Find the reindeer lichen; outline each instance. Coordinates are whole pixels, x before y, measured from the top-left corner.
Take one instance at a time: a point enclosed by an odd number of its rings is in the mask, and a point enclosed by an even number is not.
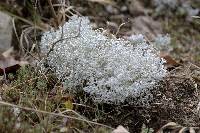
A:
[[[74,91],[77,86],[82,86],[84,91],[90,94],[96,102],[117,103],[123,102],[130,97],[137,97],[145,93],[148,95],[148,90],[166,75],[166,71],[163,65],[164,61],[163,59],[159,57],[157,51],[152,46],[147,43],[142,35],[132,36],[126,39],[111,37],[111,38],[104,35],[101,30],[93,30],[88,19],[85,17],[81,17],[73,16],[70,20],[57,30],[52,30],[44,33],[41,40],[41,49],[43,53],[48,54],[47,59],[48,65],[55,70],[57,77],[62,80],[66,87]]]

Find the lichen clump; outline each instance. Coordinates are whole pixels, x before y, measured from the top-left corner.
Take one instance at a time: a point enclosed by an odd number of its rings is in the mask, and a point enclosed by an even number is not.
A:
[[[98,102],[115,103],[119,103],[123,102],[127,99],[136,97],[140,97],[141,94],[150,95],[148,90],[166,75],[166,71],[163,65],[164,60],[157,55],[157,51],[150,45],[147,43],[142,35],[138,35],[132,36],[126,39],[105,36],[100,29],[96,30],[93,30],[87,17],[81,17],[73,16],[70,20],[57,30],[52,30],[44,33],[41,40],[41,49],[43,53],[48,54],[46,59],[48,64],[55,72],[58,78],[62,80],[66,88],[73,90],[82,87],[84,91],[88,93]]]
[[[196,7],[196,8],[192,6],[192,1],[188,0],[153,0],[152,3],[154,5],[156,13],[158,14],[156,15],[165,15],[166,17],[166,14],[171,15],[175,15],[173,14],[185,16],[187,20],[190,20],[191,22],[191,17],[194,16],[198,15],[198,14],[200,11],[200,9]]]

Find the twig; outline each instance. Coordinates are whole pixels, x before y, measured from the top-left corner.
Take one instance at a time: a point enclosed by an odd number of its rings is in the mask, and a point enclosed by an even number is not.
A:
[[[6,13],[12,17],[13,17],[22,21],[32,26],[34,26],[34,23],[33,23],[30,21],[21,17],[11,13],[7,12],[4,13]],[[36,25],[35,24],[35,29],[36,28],[40,30],[45,31],[46,29],[40,26]]]
[[[190,66],[191,65],[196,68],[200,70],[200,67],[190,62]]]
[[[3,105],[13,107],[18,108],[23,110],[32,111],[45,114],[56,116],[58,116],[62,117],[76,120],[81,121],[82,121],[93,124],[100,126],[102,126],[113,130],[115,129],[111,127],[100,123],[90,121],[83,119],[78,118],[66,115],[58,113],[49,112],[41,110],[37,110],[32,108],[26,107],[24,107],[17,105],[2,101],[0,101],[0,104]]]
[[[83,104],[76,103],[72,103],[73,105],[80,106],[94,110],[95,110],[97,109]],[[100,110],[97,110],[100,112],[104,114],[108,114]]]
[[[69,37],[63,38],[59,40],[58,40],[52,44],[52,45],[48,53],[47,54],[47,58],[49,56],[50,52],[52,52],[54,48],[57,43],[62,41],[65,40],[72,38],[75,38],[79,36],[80,35],[80,31],[81,21],[80,19],[80,22],[78,30],[77,35],[73,36],[74,37]]]
[[[116,36],[117,36],[122,26],[126,24],[127,23],[121,23],[123,24],[119,24],[121,25],[119,26],[115,35]]]
[[[72,112],[73,113],[82,119],[83,119],[87,120],[85,118],[78,113],[73,110],[68,109],[70,110],[66,110],[60,113],[62,113],[63,114],[67,112]],[[94,127],[90,124],[92,123],[87,122],[89,126],[90,125],[93,129],[94,131]]]

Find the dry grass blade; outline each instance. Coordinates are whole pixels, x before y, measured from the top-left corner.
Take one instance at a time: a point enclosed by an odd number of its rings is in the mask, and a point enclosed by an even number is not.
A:
[[[13,17],[22,21],[30,25],[35,27],[35,28],[43,31],[47,31],[46,30],[47,27],[43,27],[38,25],[36,25],[32,22],[26,19],[16,15],[9,12],[4,12],[6,13],[12,17]]]
[[[161,128],[157,133],[164,133],[166,129],[167,130],[178,130],[176,129],[180,130],[181,128],[181,126],[173,122],[170,122],[168,123]]]
[[[26,28],[22,31],[20,38],[20,49],[24,56],[26,56],[28,52],[24,52],[27,51],[28,51],[28,49],[32,48],[33,41],[29,38],[32,38],[28,35],[31,34],[31,32],[35,29],[33,28],[35,27],[31,26]],[[24,43],[25,41],[25,45]]]
[[[123,24],[119,24],[121,25],[119,26],[115,35],[116,36],[117,36],[122,26],[123,26],[127,23],[121,23]]]
[[[71,112],[78,116],[79,118],[87,120],[85,118],[75,111],[73,110],[66,110],[60,113],[63,114],[67,112]],[[88,122],[87,122],[89,126],[93,128],[94,131],[94,127]]]
[[[200,16],[191,16],[193,17],[191,18],[200,19]]]
[[[13,107],[18,108],[24,110],[36,112],[45,114],[54,116],[58,116],[60,117],[72,119],[76,120],[81,121],[92,124],[104,127],[109,129],[113,130],[115,129],[111,127],[100,123],[89,121],[88,120],[75,117],[66,115],[59,113],[47,112],[47,111],[32,109],[34,108],[24,107],[17,105],[2,101],[0,101],[0,103],[1,105]]]
[[[179,132],[177,133],[186,133],[186,132],[190,133],[194,133],[199,132],[199,128],[193,127],[184,127],[178,124],[173,122],[170,122],[168,123],[161,128],[157,133],[165,133],[166,132],[175,133]]]
[[[13,17],[12,21],[13,29],[18,42],[19,44],[20,42],[19,36],[17,32],[15,23],[15,19]]]
[[[52,4],[52,0],[48,0],[48,4],[50,5],[51,11],[53,15],[54,18],[57,19],[57,15],[54,9]]]

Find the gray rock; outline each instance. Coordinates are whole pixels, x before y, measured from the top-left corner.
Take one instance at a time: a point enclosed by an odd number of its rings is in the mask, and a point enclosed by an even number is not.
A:
[[[160,22],[158,21],[153,20],[151,17],[147,16],[141,16],[134,18],[132,21],[132,33],[138,34],[142,34],[145,35],[148,39],[152,40],[153,39],[158,35],[163,33],[162,26]]]
[[[146,14],[147,11],[144,7],[141,1],[139,0],[127,0],[126,3],[128,7],[129,12],[133,15],[136,16],[138,16]]]
[[[7,50],[11,47],[12,35],[12,18],[8,15],[2,12],[0,12],[0,53],[2,53],[2,52]]]

